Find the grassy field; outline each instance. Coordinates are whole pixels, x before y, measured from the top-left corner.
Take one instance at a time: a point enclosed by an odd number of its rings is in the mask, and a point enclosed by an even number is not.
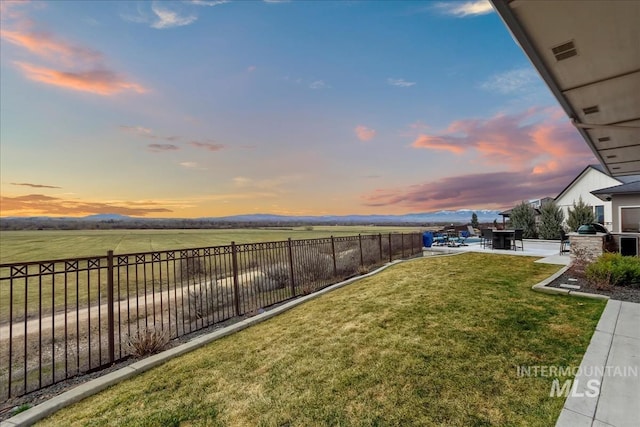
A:
[[[347,236],[361,234],[371,234],[395,232],[410,232],[417,231],[417,227],[315,226],[312,231],[301,227],[286,229],[236,229],[214,230],[84,230],[62,231],[0,231],[0,263],[20,262],[103,255],[110,249],[119,254],[223,245],[230,244],[233,240],[237,243],[247,243],[293,239],[304,239],[333,236]]]
[[[565,398],[549,397],[553,377],[518,377],[517,366],[578,366],[605,304],[601,301],[533,293],[529,287],[557,270],[557,266],[533,263],[534,258],[470,253],[465,255],[421,259],[405,263],[316,299],[275,318],[218,341],[58,412],[41,424],[66,426],[91,425],[153,426],[158,425],[222,426],[411,425],[489,426],[493,425],[544,426],[554,425]]]

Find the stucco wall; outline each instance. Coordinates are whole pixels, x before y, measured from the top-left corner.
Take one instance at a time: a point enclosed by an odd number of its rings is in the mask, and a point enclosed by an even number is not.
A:
[[[556,199],[557,206],[561,207],[566,219],[568,216],[568,209],[581,198],[587,204],[591,206],[604,205],[605,227],[611,230],[613,226],[613,216],[612,202],[603,201],[590,193],[592,191],[621,184],[619,181],[593,168],[589,168],[580,178],[575,181],[571,187],[567,189],[561,197]]]
[[[640,195],[613,195],[612,203],[613,213],[613,225],[610,231],[617,232],[622,232],[621,227],[621,215],[620,207],[640,207]]]

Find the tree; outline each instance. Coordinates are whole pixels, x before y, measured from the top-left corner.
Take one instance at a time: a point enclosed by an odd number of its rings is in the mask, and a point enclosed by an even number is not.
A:
[[[516,229],[522,229],[524,238],[537,238],[537,231],[535,219],[535,210],[527,203],[523,201],[521,204],[513,208],[510,215],[510,219],[513,227]]]
[[[479,224],[477,214],[474,212],[473,212],[471,220],[471,226],[476,229],[479,228]]]
[[[564,220],[564,214],[561,208],[556,205],[555,202],[551,201],[542,205],[540,209],[541,214],[538,229],[539,237],[543,239],[560,239]]]
[[[595,216],[592,207],[584,202],[581,197],[580,197],[577,203],[574,200],[573,206],[568,209],[568,213],[567,224],[571,232],[575,232],[582,225],[591,223],[595,222]]]

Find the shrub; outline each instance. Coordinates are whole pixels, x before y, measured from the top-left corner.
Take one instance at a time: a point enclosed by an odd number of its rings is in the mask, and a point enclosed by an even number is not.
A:
[[[188,256],[181,259],[180,270],[180,276],[183,280],[187,280],[203,276],[206,273],[204,264],[200,258],[196,256]]]
[[[537,238],[537,232],[535,220],[535,210],[528,204],[523,201],[521,204],[513,208],[510,215],[510,220],[514,229],[522,229],[524,238]]]
[[[570,231],[575,232],[581,225],[595,222],[595,218],[592,207],[583,202],[581,196],[576,204],[574,201],[573,207],[568,209],[567,227],[569,227]]]
[[[583,247],[571,247],[571,252],[574,258],[569,270],[575,275],[579,276],[584,277],[586,267],[590,264],[591,259],[589,256],[589,252]]]
[[[280,289],[290,285],[290,268],[288,264],[284,263],[279,263],[266,267],[263,271],[265,275],[269,282],[262,287],[266,288],[260,290],[267,290]]]
[[[586,275],[588,281],[598,286],[640,286],[640,258],[634,257],[623,256],[617,253],[604,253],[597,260],[586,267]]]
[[[152,328],[147,328],[139,329],[135,334],[131,335],[127,338],[126,345],[130,349],[132,356],[141,357],[155,353],[163,349],[169,341],[169,336],[165,331],[153,326]]]
[[[189,290],[188,292],[189,314],[192,319],[201,319],[206,317],[213,312],[213,306],[214,299],[212,294],[210,294],[208,289],[196,286],[194,290]]]
[[[560,239],[561,237],[562,225],[564,221],[564,214],[561,208],[556,205],[555,202],[549,202],[542,205],[540,211],[541,212],[538,230],[539,237],[543,239]]]

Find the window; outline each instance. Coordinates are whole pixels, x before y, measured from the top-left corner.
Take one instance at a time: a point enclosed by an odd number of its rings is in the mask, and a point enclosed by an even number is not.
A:
[[[604,206],[602,205],[596,205],[598,206],[594,206],[594,210],[595,218],[597,223],[604,224]]]
[[[640,232],[640,207],[620,207],[621,231],[623,232]]]

